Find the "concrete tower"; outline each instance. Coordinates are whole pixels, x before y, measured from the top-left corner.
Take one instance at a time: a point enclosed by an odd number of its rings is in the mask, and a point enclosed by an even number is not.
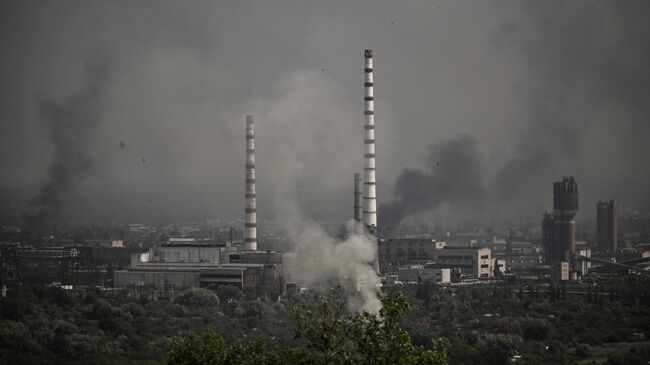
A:
[[[375,143],[374,103],[373,58],[372,50],[367,49],[364,53],[365,59],[365,80],[364,84],[365,88],[364,101],[365,106],[364,110],[365,120],[364,126],[365,132],[364,145],[365,143],[364,166],[363,221],[370,232],[377,235],[377,207],[376,198]]]
[[[553,238],[554,242],[553,246],[553,257],[555,261],[568,261],[570,254],[575,253],[575,235],[576,231],[575,218],[578,208],[578,189],[577,184],[573,177],[564,177],[562,181],[554,182],[554,227]]]
[[[246,164],[245,197],[246,202],[245,211],[245,221],[244,248],[247,250],[257,250],[257,244],[256,205],[256,190],[255,167],[255,153],[254,130],[254,120],[252,115],[246,115]]]
[[[597,247],[602,251],[607,251],[614,252],[618,249],[618,244],[617,240],[618,236],[618,217],[615,200],[610,200],[608,201],[601,201],[597,202]]]

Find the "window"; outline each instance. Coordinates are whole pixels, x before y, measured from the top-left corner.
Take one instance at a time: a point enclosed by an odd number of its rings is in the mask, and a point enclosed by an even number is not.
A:
[[[487,268],[490,266],[487,264],[483,264],[482,263],[481,268]]]
[[[488,259],[489,258],[488,255],[483,255],[482,254],[481,259]]]

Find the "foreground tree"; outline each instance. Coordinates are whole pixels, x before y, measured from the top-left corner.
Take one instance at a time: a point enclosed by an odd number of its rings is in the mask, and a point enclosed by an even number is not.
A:
[[[400,326],[402,319],[410,308],[405,296],[401,293],[395,295],[388,293],[382,299],[382,309],[377,313],[364,312],[360,313],[351,313],[347,308],[341,288],[335,288],[328,299],[322,302],[319,308],[314,311],[306,310],[304,306],[296,308],[294,314],[298,322],[296,337],[306,339],[316,362],[327,364],[394,364],[411,363],[441,365],[447,364],[446,342],[439,339],[434,350],[427,350],[414,346],[407,331]]]
[[[168,364],[181,365],[211,365],[228,364],[232,365],[257,364],[261,365],[290,364],[299,364],[304,363],[300,351],[290,348],[281,348],[274,345],[270,345],[259,339],[248,343],[236,343],[228,346],[223,339],[216,337],[211,331],[200,336],[192,333],[184,337],[175,339],[168,354]]]
[[[400,326],[403,316],[410,309],[405,297],[402,293],[396,295],[388,294],[382,299],[383,308],[377,313],[364,312],[358,313],[349,310],[341,288],[336,288],[316,306],[310,307],[304,303],[295,307],[293,312],[297,323],[295,337],[301,345],[294,347],[281,347],[268,344],[261,340],[245,343],[226,344],[223,340],[209,333],[201,336],[191,334],[181,338],[176,338],[168,355],[169,365],[194,364],[208,365],[225,364],[397,364],[410,363],[440,365],[447,364],[446,342],[439,340],[435,349],[429,350],[414,346],[407,331]]]

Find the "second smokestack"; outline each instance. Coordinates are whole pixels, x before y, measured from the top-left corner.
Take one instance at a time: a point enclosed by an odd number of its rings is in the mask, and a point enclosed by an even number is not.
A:
[[[255,167],[255,154],[254,131],[254,120],[252,115],[246,115],[246,177],[245,196],[246,200],[245,213],[245,223],[244,246],[245,250],[257,250],[257,241],[256,236],[257,232],[256,217],[256,190]]]
[[[354,218],[355,222],[360,223],[363,221],[363,211],[362,200],[363,196],[362,187],[362,179],[360,173],[354,173]]]

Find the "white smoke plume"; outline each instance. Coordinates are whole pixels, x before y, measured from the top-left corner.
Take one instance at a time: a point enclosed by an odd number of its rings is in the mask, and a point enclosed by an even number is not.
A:
[[[320,225],[313,221],[296,219],[287,226],[290,231],[290,237],[295,244],[299,258],[296,269],[296,277],[300,283],[304,283],[313,288],[326,288],[333,283],[344,283],[350,285],[352,290],[357,290],[356,295],[352,292],[348,299],[351,308],[358,310],[364,310],[376,313],[381,307],[377,289],[380,280],[371,265],[377,254],[377,245],[370,235],[353,233],[355,221],[350,221],[346,223],[347,232],[353,232],[346,239],[342,240],[329,236]]]
[[[370,264],[377,254],[377,246],[374,240],[362,234],[356,234],[351,222],[347,224],[348,238],[343,240],[329,236],[323,227],[310,217],[306,211],[317,212],[317,208],[304,206],[308,196],[327,196],[328,191],[340,191],[349,186],[350,194],[342,201],[350,204],[350,217],[352,213],[352,173],[360,168],[363,144],[363,117],[360,104],[351,103],[346,91],[320,71],[297,71],[275,88],[272,97],[254,102],[254,114],[256,122],[256,143],[258,202],[270,200],[276,222],[287,231],[296,251],[299,255],[297,271],[299,282],[314,287],[325,287],[334,282],[355,284],[359,281],[365,282],[356,295],[350,294],[350,304],[355,309],[377,312],[380,308],[377,287],[380,281]],[[264,211],[270,208],[258,205],[258,219],[264,219]],[[265,191],[273,195],[272,199],[259,195]],[[319,175],[318,179],[305,177]],[[324,200],[323,205],[332,203]]]

